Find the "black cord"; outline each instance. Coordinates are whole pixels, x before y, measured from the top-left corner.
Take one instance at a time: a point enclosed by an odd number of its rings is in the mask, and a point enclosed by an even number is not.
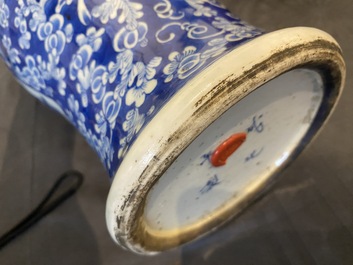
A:
[[[72,170],[73,171],[68,171],[62,174],[54,184],[47,194],[44,198],[34,210],[21,221],[6,233],[0,237],[0,250],[4,247],[18,236],[24,232],[56,208],[60,205],[66,200],[70,197],[75,194],[82,184],[84,177],[80,172]],[[77,180],[71,186],[56,199],[51,202],[52,203],[47,204],[63,182],[69,178],[74,178]]]

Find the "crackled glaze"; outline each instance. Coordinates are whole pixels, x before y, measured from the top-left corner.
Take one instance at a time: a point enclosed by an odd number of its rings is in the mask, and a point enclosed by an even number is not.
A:
[[[0,0],[0,54],[25,88],[43,102],[58,111],[74,124],[99,155],[112,178],[114,176],[122,159],[141,130],[171,97],[189,80],[213,61],[234,47],[260,34],[259,30],[233,17],[220,4],[212,0],[192,0],[180,1],[158,0],[141,1],[117,0],[59,0],[55,1],[43,0]]]

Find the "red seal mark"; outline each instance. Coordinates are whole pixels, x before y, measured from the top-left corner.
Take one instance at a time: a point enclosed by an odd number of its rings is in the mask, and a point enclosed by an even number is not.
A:
[[[212,155],[210,160],[212,165],[216,167],[222,166],[225,165],[228,158],[230,156],[245,142],[247,135],[246,133],[236,133],[238,134],[234,134],[219,145],[215,150]]]

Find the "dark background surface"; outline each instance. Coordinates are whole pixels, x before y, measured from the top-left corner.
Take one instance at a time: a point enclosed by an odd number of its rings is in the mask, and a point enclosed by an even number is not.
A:
[[[325,30],[335,37],[343,49],[347,65],[347,80],[345,90],[335,112],[318,138],[282,175],[279,181],[268,194],[238,218],[211,235],[187,246],[152,257],[137,256],[122,250],[113,243],[106,229],[104,216],[105,201],[110,185],[103,167],[95,154],[73,128],[61,117],[40,104],[19,86],[1,62],[0,71],[0,235],[10,228],[36,205],[53,183],[59,174],[70,168],[81,170],[86,176],[85,182],[78,194],[63,205],[22,236],[0,251],[0,265],[95,264],[109,265],[114,264],[166,264],[173,265],[214,264],[353,264],[353,106],[352,73],[353,51],[353,1],[346,0],[222,0],[231,11],[250,23],[269,31],[292,26],[311,26]]]

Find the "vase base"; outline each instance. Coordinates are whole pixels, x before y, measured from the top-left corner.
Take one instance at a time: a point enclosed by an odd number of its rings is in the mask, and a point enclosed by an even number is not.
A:
[[[262,194],[283,168],[298,155],[319,130],[331,112],[342,88],[345,70],[339,47],[329,35],[318,30],[307,28],[292,28],[271,33],[257,38],[233,50],[211,65],[192,80],[170,100],[145,128],[127,154],[115,177],[107,202],[107,222],[109,231],[117,243],[138,253],[150,254],[177,246],[197,238],[218,227]],[[219,165],[211,161],[218,147],[223,150],[219,156],[223,162]],[[231,138],[237,140],[241,135],[243,143],[234,148],[226,141]]]
[[[155,184],[149,192],[146,198],[141,224],[146,232],[165,242],[174,237],[181,239],[194,231],[210,229],[215,221],[225,219],[246,196],[277,172],[278,168],[290,158],[307,132],[315,117],[324,97],[323,82],[320,74],[312,70],[295,69],[269,82],[251,93],[224,113],[197,137],[178,157]],[[221,145],[226,146],[226,141],[232,137],[241,137],[242,143],[233,153],[223,154],[227,158],[223,165],[212,165],[212,157],[218,152],[217,147]]]

